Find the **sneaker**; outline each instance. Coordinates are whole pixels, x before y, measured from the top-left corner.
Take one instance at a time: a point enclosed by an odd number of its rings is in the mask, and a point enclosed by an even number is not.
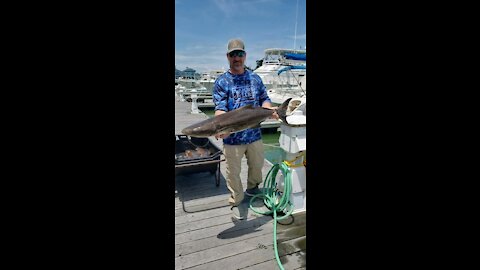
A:
[[[246,189],[245,193],[246,195],[251,197],[255,195],[260,194],[262,193],[260,189],[258,188],[258,184],[256,187],[250,189]]]
[[[245,204],[241,204],[237,206],[234,206],[231,208],[233,217],[234,217],[239,220],[242,220],[246,218],[247,216],[248,210],[245,206]]]

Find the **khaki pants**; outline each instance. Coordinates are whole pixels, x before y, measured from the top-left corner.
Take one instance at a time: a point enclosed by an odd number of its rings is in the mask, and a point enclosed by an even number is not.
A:
[[[224,153],[226,160],[226,184],[231,193],[229,200],[230,205],[238,205],[244,198],[244,191],[240,176],[241,168],[241,162],[244,155],[247,159],[248,170],[247,185],[247,189],[253,188],[263,181],[262,174],[262,170],[264,163],[264,149],[262,140],[260,139],[250,144],[240,145],[228,145],[224,144]]]

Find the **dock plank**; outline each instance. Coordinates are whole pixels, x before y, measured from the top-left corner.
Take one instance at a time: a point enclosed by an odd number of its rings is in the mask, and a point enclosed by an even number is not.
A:
[[[197,230],[183,233],[175,235],[175,243],[180,244],[191,241],[197,240],[214,236],[223,237],[228,237],[230,238],[240,234],[241,233],[237,232],[243,229],[248,229],[248,232],[256,231],[260,231],[273,226],[271,223],[271,218],[267,216],[261,216],[263,217],[258,217],[249,221],[240,221],[232,227],[232,222],[227,223],[212,227],[204,228]],[[241,232],[245,234],[245,231]]]
[[[243,234],[241,234],[237,237],[233,238],[226,238],[222,239],[217,237],[211,237],[195,241],[182,244],[175,245],[175,257],[177,257],[216,247],[224,246],[230,243],[242,241],[252,238],[256,238],[263,235],[268,235],[272,236],[273,230],[266,229],[262,231],[255,231]]]
[[[220,257],[223,255],[213,255],[213,257],[206,257],[196,265],[191,267],[181,268],[182,263],[179,258],[176,258],[175,264],[177,269],[203,270],[218,269],[226,270],[241,269],[263,263],[271,264],[276,263],[275,258],[273,243],[268,243],[267,236],[262,236],[257,239],[262,241],[249,241],[253,243],[245,246],[240,250],[243,252],[237,252],[227,257]],[[295,243],[305,239],[305,235],[303,237],[283,242],[278,245],[278,249],[280,260],[284,266],[288,264],[287,270],[288,269],[303,267],[301,259],[290,260],[285,255],[293,254],[299,251],[302,251],[300,246]],[[222,251],[234,249],[232,248],[223,247]],[[238,249],[238,245],[243,243],[236,243],[234,244]],[[300,254],[300,258],[305,258],[304,254]]]
[[[261,217],[266,220],[266,225],[262,226],[262,230],[252,231],[250,226],[245,226],[245,228],[237,230],[230,229],[230,231],[224,231],[222,236],[219,232],[219,235],[198,240],[176,245],[175,248],[176,256],[184,255],[214,247],[221,246],[234,242],[240,242],[246,239],[253,238],[261,235],[268,234],[273,245],[273,218],[265,216]],[[278,243],[295,238],[301,237],[305,235],[305,222],[295,222],[294,225],[288,226],[277,224],[277,235],[276,235]],[[210,221],[204,224],[205,227],[212,225],[212,227],[222,224],[230,224],[231,215],[224,215],[217,218],[214,222]],[[250,219],[255,217],[249,216]]]
[[[304,249],[290,254],[280,257],[280,260],[284,269],[293,269],[297,270],[302,269],[306,269],[306,265],[305,258],[306,253]],[[279,268],[278,264],[275,258],[261,263],[245,267],[246,268],[239,268],[237,269],[254,270],[278,270]]]
[[[215,217],[219,217],[225,215],[231,215],[231,211],[229,207],[223,207],[225,208],[214,209],[203,211],[200,213],[188,213],[182,216],[175,218],[175,225],[177,225],[185,223],[193,223],[201,220]]]

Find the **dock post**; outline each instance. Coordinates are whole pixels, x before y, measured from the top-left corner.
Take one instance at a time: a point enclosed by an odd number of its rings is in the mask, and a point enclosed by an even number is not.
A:
[[[192,99],[191,112],[193,114],[198,114],[202,112],[198,109],[197,99],[197,95],[196,90],[192,90],[191,99]]]
[[[183,102],[185,102],[184,94],[184,90],[180,89],[179,92],[180,101]]]

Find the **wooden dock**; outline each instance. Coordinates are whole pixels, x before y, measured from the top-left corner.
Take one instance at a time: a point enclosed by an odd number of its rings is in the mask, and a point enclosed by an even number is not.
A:
[[[225,163],[221,162],[220,172],[221,170],[220,187],[215,186],[215,176],[208,172],[177,176],[175,182],[175,269],[189,269],[193,270],[206,269],[220,269],[224,270],[235,269],[279,269],[275,257],[273,245],[273,217],[256,214],[249,209],[247,219],[239,221],[232,217],[228,201],[230,195],[225,182],[226,168]],[[283,225],[277,224],[277,240],[280,259],[285,269],[306,269],[306,259],[305,213],[294,215],[294,222],[289,225]],[[180,134],[183,128],[193,123],[209,118],[204,114],[190,114],[191,103],[175,101],[175,134]],[[244,157],[242,164],[242,183],[246,189],[247,164]],[[223,148],[222,140],[217,140],[213,137],[209,139],[222,150]],[[264,178],[272,165],[266,160],[263,169]],[[244,203],[248,204],[250,197],[245,196]],[[255,206],[259,207],[264,203],[260,201]],[[287,219],[281,223],[288,223]]]
[[[212,102],[200,102],[202,103],[198,103],[198,108],[215,108],[215,104]]]

